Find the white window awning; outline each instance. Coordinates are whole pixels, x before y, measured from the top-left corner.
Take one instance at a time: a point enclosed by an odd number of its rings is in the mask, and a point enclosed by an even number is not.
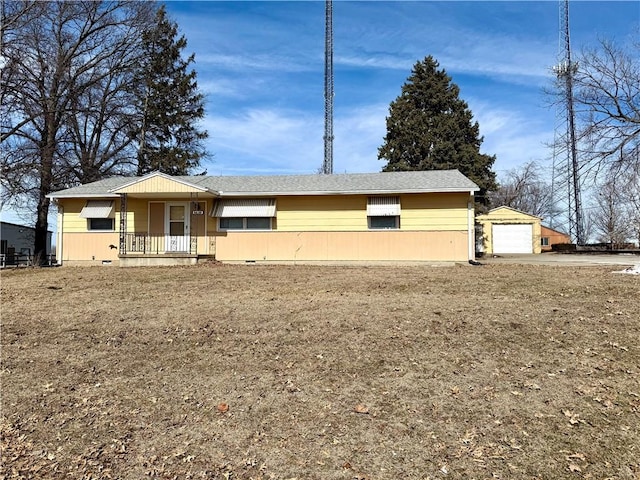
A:
[[[221,218],[238,217],[275,217],[276,211],[276,204],[274,198],[258,198],[254,199],[219,199],[212,210],[212,216]]]
[[[400,200],[398,196],[376,196],[374,197],[368,197],[367,208],[367,216],[400,216]]]
[[[111,200],[89,200],[85,206],[82,210],[79,215],[82,218],[112,218],[114,213],[114,202]]]

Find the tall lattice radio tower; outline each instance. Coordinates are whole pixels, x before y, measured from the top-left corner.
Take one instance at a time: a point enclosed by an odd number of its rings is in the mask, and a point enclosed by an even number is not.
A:
[[[585,242],[581,195],[580,165],[578,159],[573,90],[574,77],[577,71],[578,65],[571,60],[571,52],[569,22],[569,0],[559,0],[560,31],[559,62],[554,68],[562,96],[562,102],[557,115],[564,125],[557,128],[554,142],[553,171],[552,188],[555,200],[563,209],[566,213],[566,219],[562,223],[568,228],[568,232],[574,242],[582,246]]]
[[[324,87],[325,122],[324,127],[324,158],[322,172],[323,174],[333,174],[333,103],[334,99],[333,54],[333,35],[332,12],[332,0],[326,0],[325,15],[325,64]]]

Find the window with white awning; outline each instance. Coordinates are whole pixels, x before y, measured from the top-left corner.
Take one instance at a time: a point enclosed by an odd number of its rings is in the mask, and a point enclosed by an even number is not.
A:
[[[373,196],[368,198],[367,205],[368,228],[376,230],[381,229],[398,229],[400,225],[400,200],[399,196]]]
[[[217,201],[211,213],[211,217],[226,218],[240,218],[275,217],[276,213],[276,203],[274,198],[257,198],[255,199],[221,199]]]
[[[398,196],[376,196],[374,197],[368,197],[367,210],[367,216],[400,216],[400,200]]]
[[[90,219],[93,218],[114,218],[114,202],[111,200],[89,200],[85,206],[81,211],[79,215],[82,218]]]

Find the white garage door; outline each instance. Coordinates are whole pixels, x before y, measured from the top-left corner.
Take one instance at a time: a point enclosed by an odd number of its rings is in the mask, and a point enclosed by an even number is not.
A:
[[[497,254],[518,253],[525,253],[529,254],[533,253],[533,224],[495,224],[492,226],[493,248],[493,252]]]

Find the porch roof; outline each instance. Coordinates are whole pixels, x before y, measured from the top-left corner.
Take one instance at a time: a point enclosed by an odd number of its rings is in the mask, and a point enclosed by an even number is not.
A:
[[[171,177],[157,172],[141,177],[114,177],[56,192],[49,195],[52,199],[71,198],[100,198],[117,197],[119,193],[157,194],[164,193],[168,196],[174,193],[191,191],[206,193],[219,197],[238,197],[292,195],[337,195],[420,193],[437,192],[465,192],[472,193],[479,190],[477,185],[457,170],[436,170],[432,171],[386,172],[375,173],[286,175],[260,176],[183,176]],[[162,183],[166,186],[173,185],[166,191],[158,190]],[[145,191],[144,185],[154,188]],[[183,189],[176,189],[176,185],[182,185]],[[164,180],[154,184],[153,180]]]
[[[135,194],[179,194],[202,193],[208,193],[216,195],[216,193],[203,186],[197,185],[190,179],[198,177],[183,177],[171,176],[158,172],[153,173],[142,177],[135,177],[123,185],[112,189],[111,193],[122,194],[120,193]]]

